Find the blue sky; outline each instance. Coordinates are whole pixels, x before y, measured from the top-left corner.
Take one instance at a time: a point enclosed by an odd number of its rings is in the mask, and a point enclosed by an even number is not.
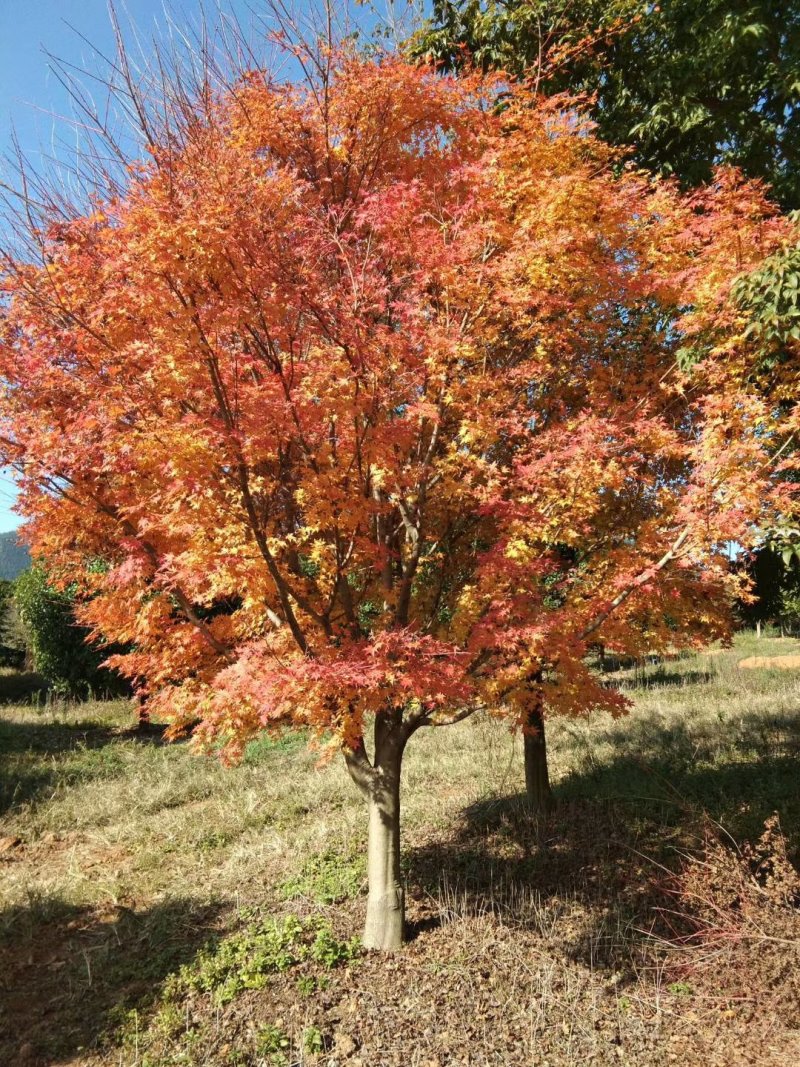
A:
[[[70,113],[68,97],[51,68],[47,52],[90,71],[98,62],[91,49],[81,38],[80,33],[108,55],[114,48],[106,0],[0,0],[0,156],[5,158],[11,149],[13,129],[23,150],[35,164],[38,153],[50,154],[54,141],[68,136],[67,127],[60,118]],[[157,20],[163,23],[163,0],[127,0],[127,10],[132,20],[149,37],[155,29]],[[14,483],[7,473],[0,472],[0,532],[16,528],[22,520],[11,511],[16,495]],[[0,162],[0,173],[6,170],[5,164]]]
[[[0,158],[4,161],[12,147],[12,131],[16,132],[22,150],[34,165],[43,157],[62,154],[74,135],[69,128],[70,104],[68,95],[55,74],[48,54],[88,72],[97,70],[100,62],[89,43],[106,55],[114,55],[114,40],[106,0],[0,0]],[[166,22],[164,11],[166,2],[177,26],[197,19],[201,6],[196,0],[116,0],[122,23],[135,25],[140,40],[146,42],[163,33]],[[0,469],[0,532],[16,528],[21,520],[10,510],[16,495],[13,480]],[[245,28],[254,25],[251,12],[265,9],[259,0],[219,0],[220,6],[235,13]],[[369,8],[354,9],[358,18],[370,21]],[[218,0],[205,0],[205,10],[214,13]],[[6,169],[6,162],[0,162],[0,181]]]

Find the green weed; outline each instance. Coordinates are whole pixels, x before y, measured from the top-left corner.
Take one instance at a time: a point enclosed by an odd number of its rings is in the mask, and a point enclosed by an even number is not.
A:
[[[329,986],[329,981],[325,976],[301,975],[296,982],[296,988],[299,995],[305,997],[309,997],[318,992],[324,991]]]
[[[692,986],[687,981],[677,981],[667,985],[668,992],[676,996],[684,997],[691,996],[693,992]]]
[[[366,878],[366,864],[363,854],[345,854],[335,849],[328,849],[320,854],[313,856],[304,863],[299,874],[285,881],[279,889],[285,899],[308,898],[321,905],[331,905],[358,896]]]
[[[284,1063],[286,1058],[285,1053],[290,1050],[291,1044],[289,1037],[278,1027],[271,1025],[266,1025],[259,1029],[256,1038],[256,1051],[258,1055],[269,1057],[271,1063]]]
[[[183,966],[177,974],[168,979],[165,988],[166,998],[174,1000],[190,992],[210,994],[217,1005],[226,1005],[244,990],[264,988],[271,975],[282,973],[309,960],[330,969],[356,958],[360,950],[356,939],[341,943],[334,935],[328,923],[317,918],[303,920],[291,915],[284,918],[252,919],[243,929],[203,949],[192,964]]]
[[[302,1042],[303,1047],[306,1052],[311,1055],[318,1055],[325,1051],[325,1040],[322,1032],[317,1026],[310,1026],[305,1029],[303,1033]]]
[[[309,949],[309,955],[312,960],[330,969],[349,962],[358,956],[361,952],[359,937],[354,937],[345,942],[339,941],[334,935],[329,925],[319,921],[316,935]]]

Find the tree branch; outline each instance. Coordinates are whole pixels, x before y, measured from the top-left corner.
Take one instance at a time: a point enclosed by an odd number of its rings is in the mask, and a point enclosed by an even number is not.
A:
[[[673,544],[657,563],[640,574],[628,587],[618,594],[607,608],[580,633],[579,638],[583,640],[597,630],[615,610],[623,604],[642,584],[646,580],[645,576],[661,570],[674,560],[689,535],[689,529],[687,526],[679,535]]]
[[[351,778],[363,795],[369,796],[372,790],[375,778],[375,770],[369,759],[362,735],[358,740],[357,745],[352,748],[344,746],[342,750],[348,772]]]

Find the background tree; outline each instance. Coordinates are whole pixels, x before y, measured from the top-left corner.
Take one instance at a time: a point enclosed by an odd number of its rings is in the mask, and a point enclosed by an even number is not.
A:
[[[27,639],[20,621],[14,600],[14,582],[8,579],[0,579],[0,664],[20,668],[25,664],[27,645]]]
[[[785,630],[791,631],[796,628],[800,615],[800,530],[782,523],[768,531],[761,544],[753,554],[748,569],[753,584],[752,595],[740,608],[745,622],[756,625],[760,637],[762,624],[776,623],[780,626],[782,637]]]
[[[795,0],[665,0],[658,4],[632,0],[511,0],[507,2],[472,0],[433,0],[432,19],[412,44],[414,52],[453,69],[473,61],[484,70],[500,68],[534,75],[542,92],[566,91],[593,94],[592,114],[601,136],[614,144],[633,147],[637,162],[661,174],[674,175],[687,186],[708,182],[717,163],[735,164],[751,177],[765,179],[784,208],[800,208],[800,180],[795,162],[800,155],[800,4]]]
[[[112,664],[142,685],[152,709],[180,725],[199,719],[196,741],[233,759],[258,731],[303,725],[343,758],[369,805],[369,890],[365,944],[395,948],[403,936],[403,898],[399,860],[399,791],[403,749],[418,728],[454,724],[481,707],[523,726],[538,706],[562,714],[625,710],[625,697],[603,685],[585,663],[590,641],[626,653],[727,632],[733,577],[721,545],[751,539],[753,522],[785,509],[793,486],[774,477],[777,440],[790,421],[748,385],[754,366],[746,319],[729,298],[733,277],[761,262],[791,230],[754,190],[723,174],[714,189],[690,201],[617,166],[618,158],[561,100],[547,105],[504,79],[443,78],[390,56],[370,61],[329,50],[299,55],[308,67],[304,85],[286,85],[259,70],[159,96],[160,122],[141,105],[149,159],[129,166],[125,182],[84,210],[38,185],[18,223],[30,253],[6,257],[7,306],[0,333],[4,460],[20,471],[33,546],[59,566],[52,576],[59,589],[81,583],[80,618],[94,635],[129,647]],[[681,371],[677,352],[696,351],[691,383]]]
[[[62,696],[86,698],[97,695],[116,695],[130,691],[126,682],[117,673],[101,666],[109,652],[88,641],[89,631],[77,621],[75,598],[78,584],[72,583],[61,589],[54,588],[48,581],[47,574],[42,566],[36,565],[15,579],[13,594],[14,606],[24,629],[33,666],[49,683],[53,691]]]
[[[781,243],[757,270],[743,274],[736,282],[732,290],[733,299],[748,320],[747,332],[758,354],[751,386],[771,398],[776,414],[791,416],[796,380],[792,369],[796,363],[796,347],[800,337],[800,246],[792,239]],[[762,541],[750,565],[756,600],[746,605],[743,613],[746,620],[756,623],[759,633],[763,623],[777,620],[782,630],[796,626],[798,615],[798,581],[800,574],[800,532],[797,513],[789,513],[762,534]],[[798,449],[797,437],[788,437],[783,450],[796,456]],[[790,480],[797,480],[796,470],[788,468],[783,475]]]

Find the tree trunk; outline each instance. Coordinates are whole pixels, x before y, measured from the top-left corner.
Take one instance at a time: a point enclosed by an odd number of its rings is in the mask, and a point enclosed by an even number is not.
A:
[[[756,624],[757,638],[761,640],[761,621],[757,619]]]
[[[544,719],[539,699],[528,715],[524,730],[524,756],[527,801],[534,812],[544,812],[552,806],[553,800],[549,782]]]
[[[147,701],[145,697],[139,696],[137,699],[137,710],[138,728],[143,731],[147,731],[150,726],[151,722],[149,711],[147,705]]]
[[[367,948],[389,951],[400,949],[404,939],[404,890],[402,885],[400,865],[400,777],[402,757],[408,733],[403,727],[401,712],[376,715],[374,761],[370,764],[362,743],[357,751],[346,753],[348,768],[353,779],[367,798],[369,810],[368,851],[368,901],[363,943]]]
[[[365,947],[387,951],[401,948],[404,938],[404,890],[401,882],[400,859],[400,813],[399,782],[400,760],[396,759],[396,774],[388,776],[384,784],[377,783],[369,802],[368,871],[368,892],[367,913],[363,941]]]

